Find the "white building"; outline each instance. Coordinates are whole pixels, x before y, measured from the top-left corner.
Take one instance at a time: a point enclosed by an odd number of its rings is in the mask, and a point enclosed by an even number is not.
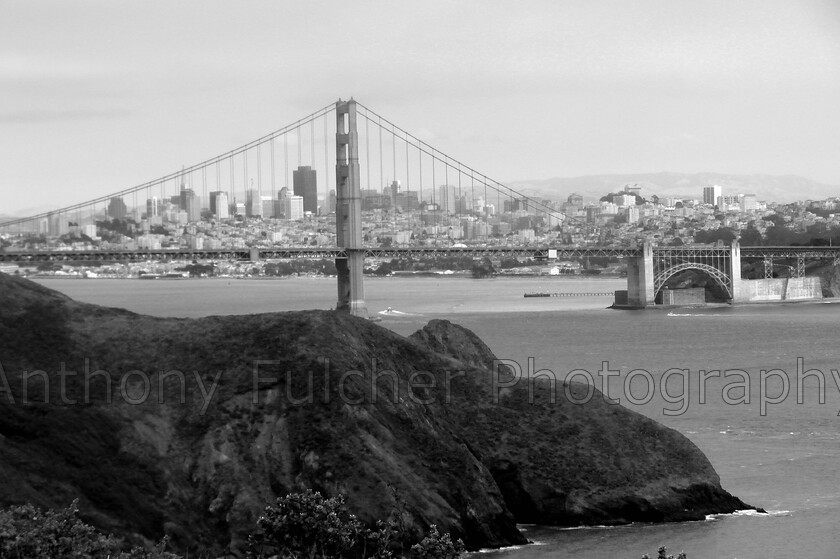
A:
[[[286,219],[291,220],[298,220],[303,219],[304,215],[303,202],[303,196],[291,195],[281,199],[283,207],[283,212]]]
[[[221,220],[222,219],[227,219],[230,217],[229,210],[229,203],[228,196],[226,192],[219,192],[216,196],[216,217]]]

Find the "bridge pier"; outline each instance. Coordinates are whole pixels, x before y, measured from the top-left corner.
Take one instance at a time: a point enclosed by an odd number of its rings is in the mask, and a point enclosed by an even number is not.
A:
[[[745,297],[745,292],[743,285],[741,274],[741,252],[739,242],[733,241],[731,247],[729,272],[731,299],[732,304],[748,301],[748,297]]]
[[[644,243],[642,256],[630,258],[627,267],[627,281],[628,285],[627,294],[627,304],[632,307],[644,307],[654,304],[655,291],[654,286],[654,278],[653,255],[650,243]]]
[[[339,100],[336,104],[337,127],[336,132],[336,239],[338,246],[346,250],[346,258],[336,258],[336,266],[338,274],[338,298],[336,310],[367,318],[368,314],[364,297],[363,268],[365,251],[362,242],[362,229],[360,181],[356,103],[353,99],[346,102]]]

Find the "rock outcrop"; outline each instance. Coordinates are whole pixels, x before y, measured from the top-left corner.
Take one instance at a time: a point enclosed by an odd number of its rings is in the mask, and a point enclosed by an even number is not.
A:
[[[536,388],[536,404],[527,403],[528,388],[524,382],[506,390],[497,404],[491,379],[492,353],[472,332],[437,320],[409,340],[367,321],[326,310],[192,319],[157,318],[77,302],[31,282],[0,274],[0,495],[0,506],[28,502],[44,507],[63,507],[78,497],[84,520],[133,541],[154,540],[166,533],[180,550],[239,551],[264,506],[283,494],[308,488],[346,495],[348,508],[366,522],[389,517],[403,524],[407,533],[417,537],[432,523],[460,538],[472,549],[525,542],[515,522],[566,524],[674,520],[747,507],[720,488],[718,478],[704,456],[684,437],[628,410],[594,400],[588,405],[549,404],[545,386]]]
[[[526,378],[517,379],[502,365],[497,373],[497,396],[490,390],[470,406],[455,406],[466,411],[460,421],[464,435],[491,471],[505,498],[506,504],[519,522],[553,525],[606,525],[636,522],[699,520],[710,514],[752,508],[722,489],[719,477],[705,455],[685,436],[642,415],[606,401],[600,392],[586,385],[554,383],[544,377],[536,382]],[[482,341],[468,330],[444,320],[434,320],[410,338],[437,352],[485,366],[492,371],[496,358]]]

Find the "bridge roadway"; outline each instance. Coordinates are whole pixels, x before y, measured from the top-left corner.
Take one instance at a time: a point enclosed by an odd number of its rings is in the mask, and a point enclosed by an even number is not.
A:
[[[15,263],[68,262],[131,262],[154,261],[180,261],[265,260],[302,258],[325,259],[346,258],[351,249],[306,247],[308,248],[257,248],[201,250],[169,250],[165,249],[143,250],[41,251],[33,250],[0,252],[0,262]],[[595,247],[425,247],[411,248],[370,248],[356,249],[364,252],[365,258],[438,257],[500,257],[523,256],[538,259],[584,257],[621,257],[641,255],[641,249],[630,249]]]
[[[74,251],[50,250],[0,251],[0,263],[20,263],[64,262],[71,263],[100,262],[185,261],[243,261],[306,258],[323,259],[346,258],[351,249],[310,247],[304,248],[255,248],[246,249],[180,250],[159,249],[137,250],[102,250]],[[603,257],[613,258],[640,257],[644,253],[642,248],[584,247],[573,246],[529,247],[481,246],[469,247],[363,248],[365,258],[436,257],[529,257],[539,260],[554,258]],[[760,247],[740,247],[741,259],[772,259],[795,258],[820,259],[840,259],[840,247],[809,247],[764,246]],[[652,247],[653,257],[673,259],[721,256],[730,251],[730,246],[698,246],[668,247]]]

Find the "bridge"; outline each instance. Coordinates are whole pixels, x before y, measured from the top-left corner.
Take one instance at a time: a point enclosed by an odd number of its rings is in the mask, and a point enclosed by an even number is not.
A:
[[[317,235],[334,240],[334,245],[271,246],[203,247],[198,235],[191,237],[191,245],[173,250],[152,246],[89,248],[31,244],[0,250],[0,263],[75,262],[210,261],[306,258],[335,259],[338,276],[337,310],[367,317],[362,271],[365,258],[385,258],[455,256],[478,258],[530,257],[537,260],[589,257],[623,258],[628,262],[627,293],[617,295],[617,302],[632,307],[650,307],[671,277],[692,269],[710,277],[731,302],[750,302],[763,287],[741,278],[741,260],[761,261],[769,282],[777,265],[788,267],[790,279],[803,280],[806,261],[814,259],[840,261],[840,247],[765,247],[707,246],[611,248],[596,245],[598,229],[578,217],[563,212],[549,201],[531,198],[492,179],[440,151],[351,99],[330,105],[290,125],[229,152],[137,186],[65,208],[0,224],[0,234],[21,237],[66,235],[69,229],[96,234],[98,225],[130,216],[124,198],[134,197],[133,225],[143,230],[142,239],[167,222],[188,228],[206,218],[223,222],[234,219],[226,207],[237,186],[246,188],[245,204],[232,204],[249,218],[279,217],[292,221],[317,211],[315,179],[320,169],[330,195],[328,216],[334,215],[334,229]],[[510,232],[513,219],[526,224],[524,231],[562,232],[557,241],[575,237],[578,243],[571,246],[558,243],[536,246],[531,235],[520,233],[521,246],[501,245],[491,231]],[[297,147],[297,169],[292,173],[294,193],[289,189],[289,143]],[[330,174],[329,116],[335,114],[334,143],[335,167]],[[386,232],[392,246],[375,245],[367,233],[373,229]],[[316,129],[323,120],[323,161],[316,154]],[[307,131],[311,150],[307,162],[302,153]],[[373,224],[362,221],[363,208],[376,216]],[[366,160],[364,179],[368,188],[362,190],[361,156]],[[400,239],[399,228],[410,231],[412,239]],[[283,172],[276,162],[281,141]],[[362,143],[359,138],[361,118],[364,122]],[[370,158],[378,159],[379,169],[370,163]],[[406,177],[403,190],[397,175]],[[331,173],[336,189],[329,190]],[[331,217],[321,225],[332,226]]]

